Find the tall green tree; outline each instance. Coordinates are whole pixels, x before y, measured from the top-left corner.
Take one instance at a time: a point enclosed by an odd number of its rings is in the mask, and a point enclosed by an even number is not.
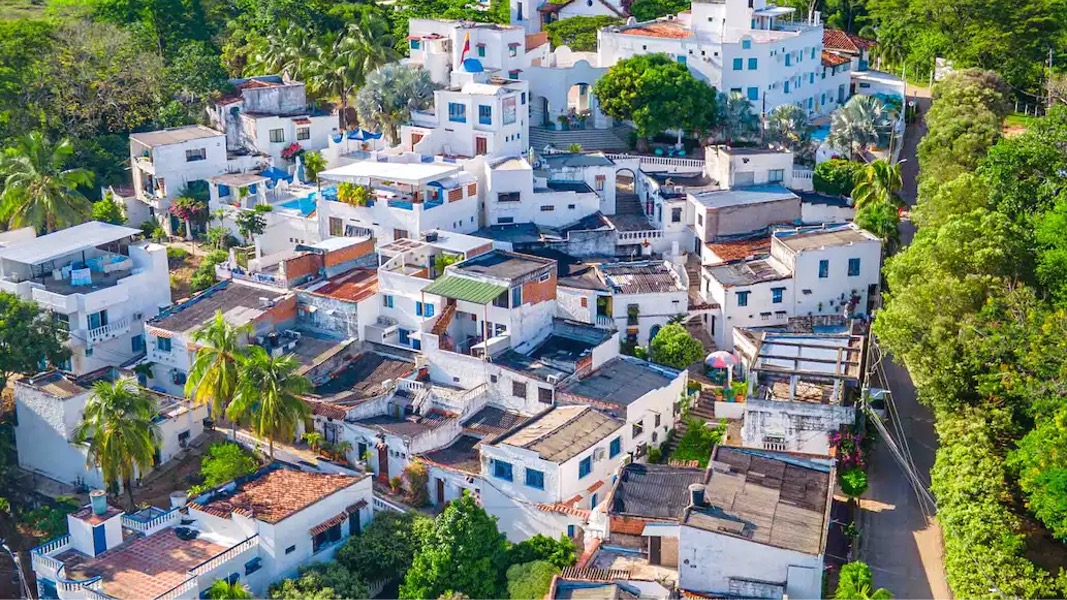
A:
[[[266,229],[267,224],[265,214],[273,211],[272,205],[266,204],[258,204],[249,210],[239,210],[235,218],[235,222],[239,232],[247,243],[254,243],[256,235],[262,235]]]
[[[247,585],[239,581],[232,582],[226,579],[217,579],[206,591],[206,597],[210,600],[250,600],[254,597]]]
[[[878,159],[866,165],[866,167],[856,173],[852,194],[853,203],[859,209],[871,204],[876,204],[880,203],[902,208],[904,203],[899,194],[903,184],[899,163],[892,164],[882,159]]]
[[[78,444],[87,444],[88,464],[98,466],[101,470],[104,482],[109,485],[123,485],[127,494],[129,511],[136,510],[132,483],[137,475],[150,469],[160,442],[159,426],[153,421],[159,411],[153,397],[137,385],[134,378],[119,378],[114,381],[102,380],[94,384],[85,405],[82,421],[75,430],[74,439]]]
[[[108,223],[115,225],[125,225],[127,221],[125,216],[123,207],[114,197],[109,191],[103,198],[93,203],[90,218],[93,220]]]
[[[54,320],[51,314],[42,310],[35,302],[23,300],[12,294],[0,291],[0,345],[0,389],[4,388],[12,375],[18,374],[29,375],[40,371],[42,363],[59,366],[70,358],[70,351],[64,344],[69,335],[67,329]]]
[[[33,227],[39,231],[51,232],[85,222],[91,213],[91,205],[77,187],[91,185],[93,177],[89,171],[79,168],[66,168],[75,148],[69,139],[64,139],[53,145],[39,132],[33,132],[17,140],[14,146],[6,149],[0,161],[0,175],[3,181],[3,190],[0,194],[0,215],[12,227]]]
[[[852,562],[844,565],[840,571],[838,585],[834,596],[834,600],[890,600],[894,597],[889,591],[883,588],[872,590],[873,583],[870,567],[864,562]]]
[[[461,498],[453,501],[435,521],[423,544],[418,550],[400,588],[400,598],[435,598],[449,591],[461,592],[472,598],[500,598],[504,596],[504,567],[506,563],[506,539],[498,530],[495,519],[476,503],[471,495],[466,494]]]
[[[854,222],[860,227],[881,239],[886,244],[886,254],[891,253],[899,242],[899,228],[900,218],[897,206],[883,201],[868,203],[856,210]]]
[[[251,325],[235,327],[223,317],[221,309],[215,313],[215,318],[208,324],[193,333],[193,342],[196,346],[196,356],[193,360],[193,365],[185,382],[185,395],[198,404],[207,404],[213,417],[217,419],[226,414],[226,408],[237,391],[238,379],[241,373],[241,363],[245,355],[243,344],[252,333]]]
[[[369,75],[365,85],[361,87],[356,97],[356,107],[361,122],[365,127],[379,129],[384,132],[393,143],[399,143],[399,125],[409,120],[413,111],[424,110],[433,105],[434,92],[437,88],[426,70],[413,68],[399,64],[389,64],[378,69]]]
[[[637,131],[639,149],[645,150],[649,139],[669,129],[678,129],[688,133],[696,131],[709,132],[717,122],[717,95],[715,90],[693,76],[686,67],[664,53],[635,56],[618,62],[594,84],[593,91],[600,103],[600,107],[604,114],[621,121],[632,121]]]
[[[870,96],[856,95],[831,114],[830,132],[827,137],[827,143],[832,147],[844,153],[851,159],[862,159],[867,150],[872,146],[882,146],[888,141],[891,127],[890,117],[881,101]]]
[[[649,344],[649,357],[651,361],[678,369],[683,369],[704,358],[705,349],[701,343],[690,335],[682,325],[677,323],[671,323],[662,327]]]
[[[309,411],[301,396],[312,390],[311,382],[305,377],[297,373],[300,365],[291,354],[273,358],[262,346],[249,346],[246,358],[241,361],[236,392],[226,411],[227,417],[235,421],[247,418],[253,432],[259,437],[269,439],[269,456],[273,459],[274,443],[277,439],[292,440],[299,423],[308,416]]]
[[[337,551],[335,557],[338,563],[366,581],[395,580],[402,578],[433,525],[433,521],[418,513],[398,513],[390,511],[377,514],[374,519],[359,536],[350,538]]]

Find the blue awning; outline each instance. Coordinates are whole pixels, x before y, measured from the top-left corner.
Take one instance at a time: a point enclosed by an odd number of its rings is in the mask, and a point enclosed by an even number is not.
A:
[[[271,166],[260,173],[261,176],[267,177],[274,182],[281,180],[291,183],[294,177],[287,172],[276,167]]]

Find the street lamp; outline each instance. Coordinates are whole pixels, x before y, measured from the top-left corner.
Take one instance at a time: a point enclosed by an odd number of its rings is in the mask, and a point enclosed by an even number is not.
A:
[[[7,545],[5,540],[0,540],[0,546],[10,556],[18,574],[22,594],[21,598],[31,598],[29,591],[28,585],[25,579],[21,564],[17,557]]]

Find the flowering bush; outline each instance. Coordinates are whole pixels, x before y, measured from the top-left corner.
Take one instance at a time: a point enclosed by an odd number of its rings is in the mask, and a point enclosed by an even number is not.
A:
[[[866,456],[863,450],[862,445],[864,437],[862,433],[855,433],[848,431],[830,432],[830,444],[838,461],[838,469],[859,468],[864,468],[866,465]]]
[[[286,160],[293,160],[297,156],[304,152],[304,150],[300,144],[294,142],[281,151],[281,157]]]

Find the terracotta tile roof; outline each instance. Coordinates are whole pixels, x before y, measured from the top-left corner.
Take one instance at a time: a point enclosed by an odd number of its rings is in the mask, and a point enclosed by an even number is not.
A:
[[[723,262],[732,262],[770,253],[771,243],[770,235],[761,237],[750,238],[706,244],[707,248],[717,256]]]
[[[188,570],[225,551],[227,547],[200,538],[185,540],[178,538],[173,529],[166,529],[145,537],[139,537],[118,546],[94,558],[90,558],[76,551],[68,551],[56,557],[66,565],[67,576],[74,579],[101,577],[102,591],[111,597],[128,599],[157,597],[185,581],[189,577]]]
[[[547,32],[542,31],[537,33],[527,35],[525,43],[526,49],[528,51],[539,47],[549,42],[549,40]]]
[[[832,29],[824,29],[823,38],[824,48],[829,49],[857,53],[867,50],[876,45],[876,41],[854,35],[842,30]]]
[[[552,512],[571,515],[586,519],[588,519],[590,514],[590,510],[573,508],[573,507],[562,504],[550,504],[540,503],[533,505],[538,509],[547,512]]]
[[[600,480],[595,483],[588,488],[587,487],[587,491],[591,493],[594,492],[604,485],[604,481]]]
[[[621,30],[621,34],[663,38],[682,39],[691,37],[691,32],[681,24],[674,22],[661,22],[657,21]]]
[[[215,498],[202,505],[191,502],[190,506],[212,515],[227,518],[234,512],[268,523],[276,523],[343,489],[352,486],[364,477],[314,473],[279,468],[267,472],[238,486],[232,495]]]
[[[310,529],[309,534],[313,536],[317,535],[329,529],[334,526],[342,523],[348,519],[348,512],[344,512],[336,515]]]
[[[345,301],[358,302],[376,294],[378,290],[378,276],[376,270],[357,268],[341,276],[333,278],[329,282],[309,293],[314,295],[323,296]]]
[[[823,66],[831,67],[838,66],[849,63],[851,61],[847,58],[829,51],[823,50],[821,56],[821,61]]]
[[[95,514],[89,505],[72,514],[71,516],[84,521],[92,525],[98,525],[123,512],[113,507],[108,506],[104,514],[100,515]]]
[[[366,500],[361,500],[356,503],[350,505],[345,509],[347,513],[355,513],[365,508],[368,504]]]

